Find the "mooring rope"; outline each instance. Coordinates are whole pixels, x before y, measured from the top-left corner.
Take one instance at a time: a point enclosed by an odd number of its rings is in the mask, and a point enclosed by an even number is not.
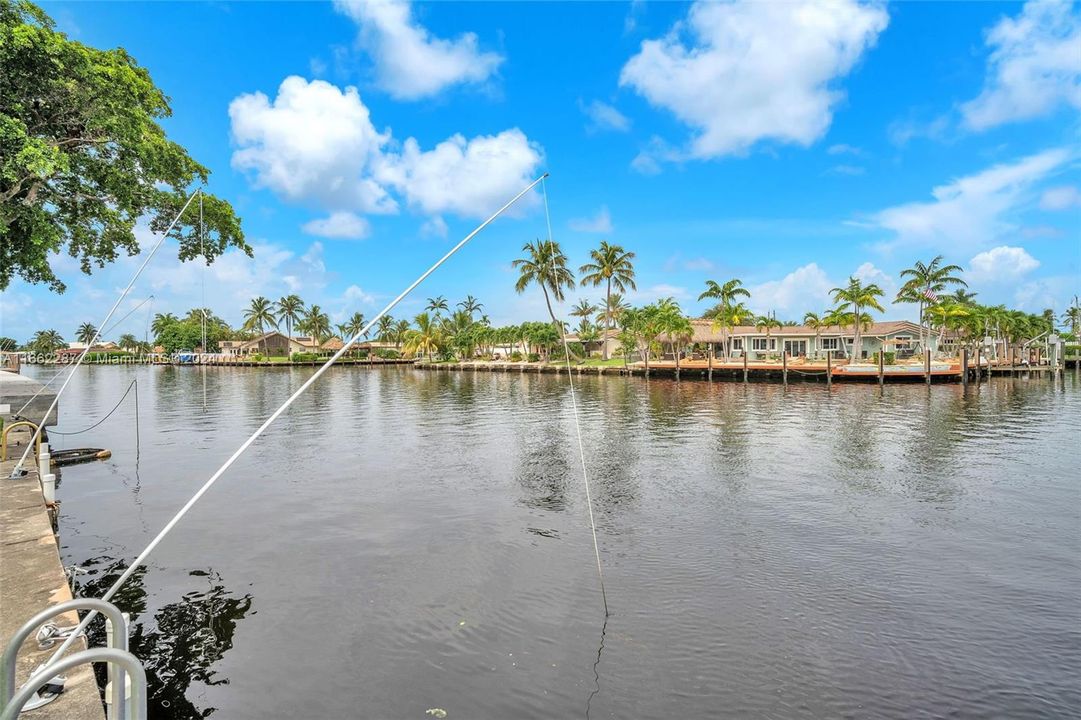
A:
[[[428,277],[486,227],[546,177],[546,173],[530,184],[471,232],[414,281],[388,304],[320,367],[263,422],[210,477],[180,509],[102,596],[102,600],[109,601],[122,586],[146,560],[150,554],[198,501],[254,442],[302,395],[340,358],[346,353],[388,313]],[[66,651],[85,630],[89,623],[96,616],[96,611],[91,610],[44,666],[50,665]]]
[[[161,236],[137,270],[101,323],[85,349],[80,354],[71,371],[57,392],[48,408],[37,425],[36,431],[23,454],[13,468],[10,477],[15,478],[19,477],[30,450],[41,436],[45,421],[57,406],[59,399],[74,376],[75,372],[86,357],[90,349],[100,337],[103,328],[108,325],[111,318],[132,288],[139,277],[194,199],[197,194],[201,194],[201,189],[197,189],[187,200],[180,211]]]
[[[578,410],[570,356],[569,344],[566,338],[566,332],[561,322],[557,322],[565,351],[569,389],[578,444],[583,479],[586,493],[587,505],[592,535],[599,581],[606,619],[609,615],[604,580],[591,496],[591,491],[587,468],[579,414]],[[546,187],[542,177],[542,192],[543,196],[549,248],[550,254],[554,245],[552,234]]]
[[[201,276],[201,303],[200,307],[202,335],[202,356],[201,360],[202,386],[202,402],[204,414],[206,411],[207,385],[207,373],[205,359],[207,352],[207,345],[206,322],[207,318],[206,307],[205,281],[206,267],[204,245],[205,229],[203,211],[203,197],[200,193],[199,210],[200,244],[200,253],[203,257],[203,266]]]
[[[112,324],[109,328],[102,331],[100,335],[104,336],[121,325],[121,324],[137,310],[145,304],[153,299],[154,295],[150,295],[145,299],[132,308],[132,309],[119,320]]]
[[[62,432],[51,428],[48,432],[51,435],[71,436],[84,433],[97,427],[110,417],[120,406],[126,398],[134,386],[136,390],[136,398],[138,394],[137,383],[137,377],[131,382],[122,396],[113,408],[104,416],[92,425],[82,430],[73,432]],[[137,419],[136,424],[139,424]]]

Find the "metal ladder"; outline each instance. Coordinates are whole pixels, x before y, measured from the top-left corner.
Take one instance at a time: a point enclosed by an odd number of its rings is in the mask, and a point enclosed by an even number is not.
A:
[[[39,691],[47,685],[54,684],[60,674],[85,663],[109,662],[112,695],[109,713],[110,720],[147,720],[147,685],[145,672],[140,662],[128,650],[128,631],[126,618],[115,605],[96,598],[78,598],[46,608],[25,622],[13,636],[0,657],[0,720],[15,720],[22,711],[40,707],[54,700],[58,696],[40,696]],[[58,615],[80,609],[98,611],[111,622],[110,647],[91,648],[48,663],[35,670],[27,682],[16,692],[16,662],[18,653],[25,640],[37,629]],[[130,698],[126,699],[127,685],[126,674],[131,677]]]

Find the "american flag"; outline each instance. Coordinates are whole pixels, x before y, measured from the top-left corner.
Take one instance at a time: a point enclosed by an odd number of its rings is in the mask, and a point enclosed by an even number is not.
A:
[[[938,303],[939,299],[938,295],[934,291],[928,288],[923,291],[923,296],[929,300],[933,303]]]

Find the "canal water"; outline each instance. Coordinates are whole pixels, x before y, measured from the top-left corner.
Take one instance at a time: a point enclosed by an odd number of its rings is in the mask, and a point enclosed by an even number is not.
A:
[[[604,622],[565,376],[342,368],[332,370],[240,460],[168,538],[118,599],[135,617],[134,649],[148,665],[154,718],[430,718],[440,708],[451,718],[1059,718],[1081,714],[1081,460],[1081,380],[1003,378],[964,390],[960,385],[789,385],[582,377],[579,401],[611,616]],[[52,435],[56,447],[106,446],[111,460],[64,469],[60,490],[62,559],[87,571],[76,578],[83,593],[98,595],[225,458],[310,374],[311,369],[208,368],[205,411],[201,369],[190,367],[86,367],[62,401],[58,431],[78,431],[101,418],[137,378],[141,433],[137,444],[133,395],[99,426],[78,436]],[[54,368],[29,368],[27,373],[48,378]]]

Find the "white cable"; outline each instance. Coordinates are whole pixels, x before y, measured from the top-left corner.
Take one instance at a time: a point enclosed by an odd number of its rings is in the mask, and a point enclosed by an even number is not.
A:
[[[574,419],[586,496],[600,586],[606,619],[610,614],[608,608],[593,509],[582,435],[570,358],[569,347],[562,321],[558,324],[565,351],[567,374]],[[549,250],[551,254],[553,243],[546,187],[542,181],[542,191],[544,199],[545,214],[548,236]]]
[[[346,343],[266,419],[211,476],[171,519],[104,594],[100,599],[108,601],[142,564],[162,540],[199,500],[233,464],[270,426],[301,395],[322,376],[324,372],[342,356],[383,317],[439,267],[489,224],[546,177],[546,172],[503,206],[456,245],[388,304],[363,328]],[[50,665],[83,633],[97,612],[91,610],[45,665]]]
[[[161,236],[158,242],[152,249],[133,276],[95,332],[94,336],[79,356],[71,372],[67,377],[54,397],[52,403],[39,422],[35,433],[28,444],[23,454],[12,470],[11,478],[19,477],[20,470],[34,444],[40,437],[46,420],[56,407],[60,397],[74,376],[75,372],[82,363],[90,349],[98,340],[102,332],[101,328],[105,327],[151,259],[167,238],[170,233],[197,194],[202,193],[200,188],[191,195],[176,217]]]

